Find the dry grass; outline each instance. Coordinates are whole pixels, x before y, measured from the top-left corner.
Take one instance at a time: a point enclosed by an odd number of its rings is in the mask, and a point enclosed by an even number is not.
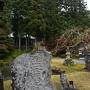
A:
[[[74,81],[74,83],[77,89],[80,90],[90,90],[90,72],[77,72],[75,73],[76,72],[68,74],[67,75],[69,81]],[[60,80],[59,75],[53,75],[52,77],[52,81],[57,90],[61,90],[60,87]]]
[[[52,69],[53,68],[59,68],[66,71],[67,76],[69,80],[73,80],[75,84],[78,89],[79,90],[90,90],[90,72],[85,72],[83,68],[86,66],[82,65],[77,65],[70,67],[71,66],[67,67],[63,65],[63,60],[59,60],[56,58],[54,58],[51,62]],[[52,75],[52,80],[51,78],[52,82],[56,88],[56,90],[60,90],[60,76],[58,75]],[[4,86],[5,90],[12,90],[10,86],[11,85],[11,81],[9,80],[4,82]]]
[[[72,73],[68,74],[68,76],[69,80],[73,80],[75,84],[78,89],[79,90],[90,90],[90,72],[75,72],[77,73]]]
[[[4,81],[4,90],[12,90],[11,85],[11,80],[8,80]]]
[[[60,68],[61,70],[65,70],[68,78],[70,82],[72,80],[73,80],[78,90],[90,90],[90,72],[85,72],[84,69],[85,66],[81,64],[78,64],[74,66],[70,66],[72,67],[68,66],[68,67],[63,65],[63,60],[61,60],[54,58],[51,62],[52,69],[53,68]],[[60,90],[60,79],[58,75],[53,75],[52,77],[52,81],[56,87],[58,89],[56,90]]]
[[[60,76],[58,75],[52,75],[51,79],[53,84],[56,89],[56,90],[60,90]]]
[[[62,70],[65,70],[67,72],[65,73],[70,73],[74,72],[83,71],[83,70],[85,66],[86,65],[80,64],[79,64],[72,66],[64,66],[63,63],[63,59],[61,60],[57,58],[53,58],[55,59],[52,59],[51,63],[51,67],[54,69],[54,68],[58,68]]]

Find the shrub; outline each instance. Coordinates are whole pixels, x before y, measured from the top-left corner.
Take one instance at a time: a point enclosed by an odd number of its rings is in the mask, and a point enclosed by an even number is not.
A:
[[[68,58],[70,59],[65,59],[64,64],[64,65],[69,66],[69,65],[72,66],[74,65],[74,60],[73,62],[72,58]]]

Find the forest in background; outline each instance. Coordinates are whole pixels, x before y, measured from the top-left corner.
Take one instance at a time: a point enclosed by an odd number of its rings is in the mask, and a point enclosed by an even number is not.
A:
[[[27,46],[28,42],[28,40],[30,37],[31,36],[35,37],[36,41],[43,41],[45,44],[46,48],[54,53],[56,51],[64,45],[62,44],[58,45],[58,49],[57,46],[57,42],[62,43],[63,39],[57,40],[62,37],[64,33],[66,33],[64,36],[64,41],[66,41],[68,42],[69,39],[74,37],[74,42],[71,40],[69,44],[68,43],[63,44],[67,46],[64,46],[62,52],[66,49],[66,47],[71,45],[71,46],[80,41],[76,40],[75,41],[76,37],[83,35],[83,37],[85,36],[84,33],[88,29],[89,31],[90,23],[90,11],[86,10],[87,2],[84,2],[84,0],[4,0],[6,1],[0,0],[0,59],[2,59],[6,57],[11,55],[13,51],[14,50],[18,48],[18,49],[22,50],[22,46],[21,39],[23,39],[24,41],[23,37],[25,37],[25,42],[26,49],[30,48]],[[71,35],[68,40],[67,39],[66,37],[68,36]],[[13,38],[9,36],[13,33]],[[70,33],[74,32],[76,32],[73,34]],[[78,32],[81,34],[75,34],[75,33],[79,33]]]

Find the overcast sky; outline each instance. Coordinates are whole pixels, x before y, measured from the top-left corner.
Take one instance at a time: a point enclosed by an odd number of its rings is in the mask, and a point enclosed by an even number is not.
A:
[[[87,1],[87,9],[90,10],[90,0],[84,0]]]

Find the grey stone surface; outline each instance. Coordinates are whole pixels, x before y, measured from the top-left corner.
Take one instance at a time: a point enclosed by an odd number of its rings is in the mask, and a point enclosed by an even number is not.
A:
[[[50,64],[51,56],[49,52],[45,51],[38,51],[32,54],[29,54],[29,53],[21,55],[15,59],[12,65],[11,70],[12,74],[13,88],[15,90],[54,90],[54,88],[50,83],[51,73],[51,69]]]

